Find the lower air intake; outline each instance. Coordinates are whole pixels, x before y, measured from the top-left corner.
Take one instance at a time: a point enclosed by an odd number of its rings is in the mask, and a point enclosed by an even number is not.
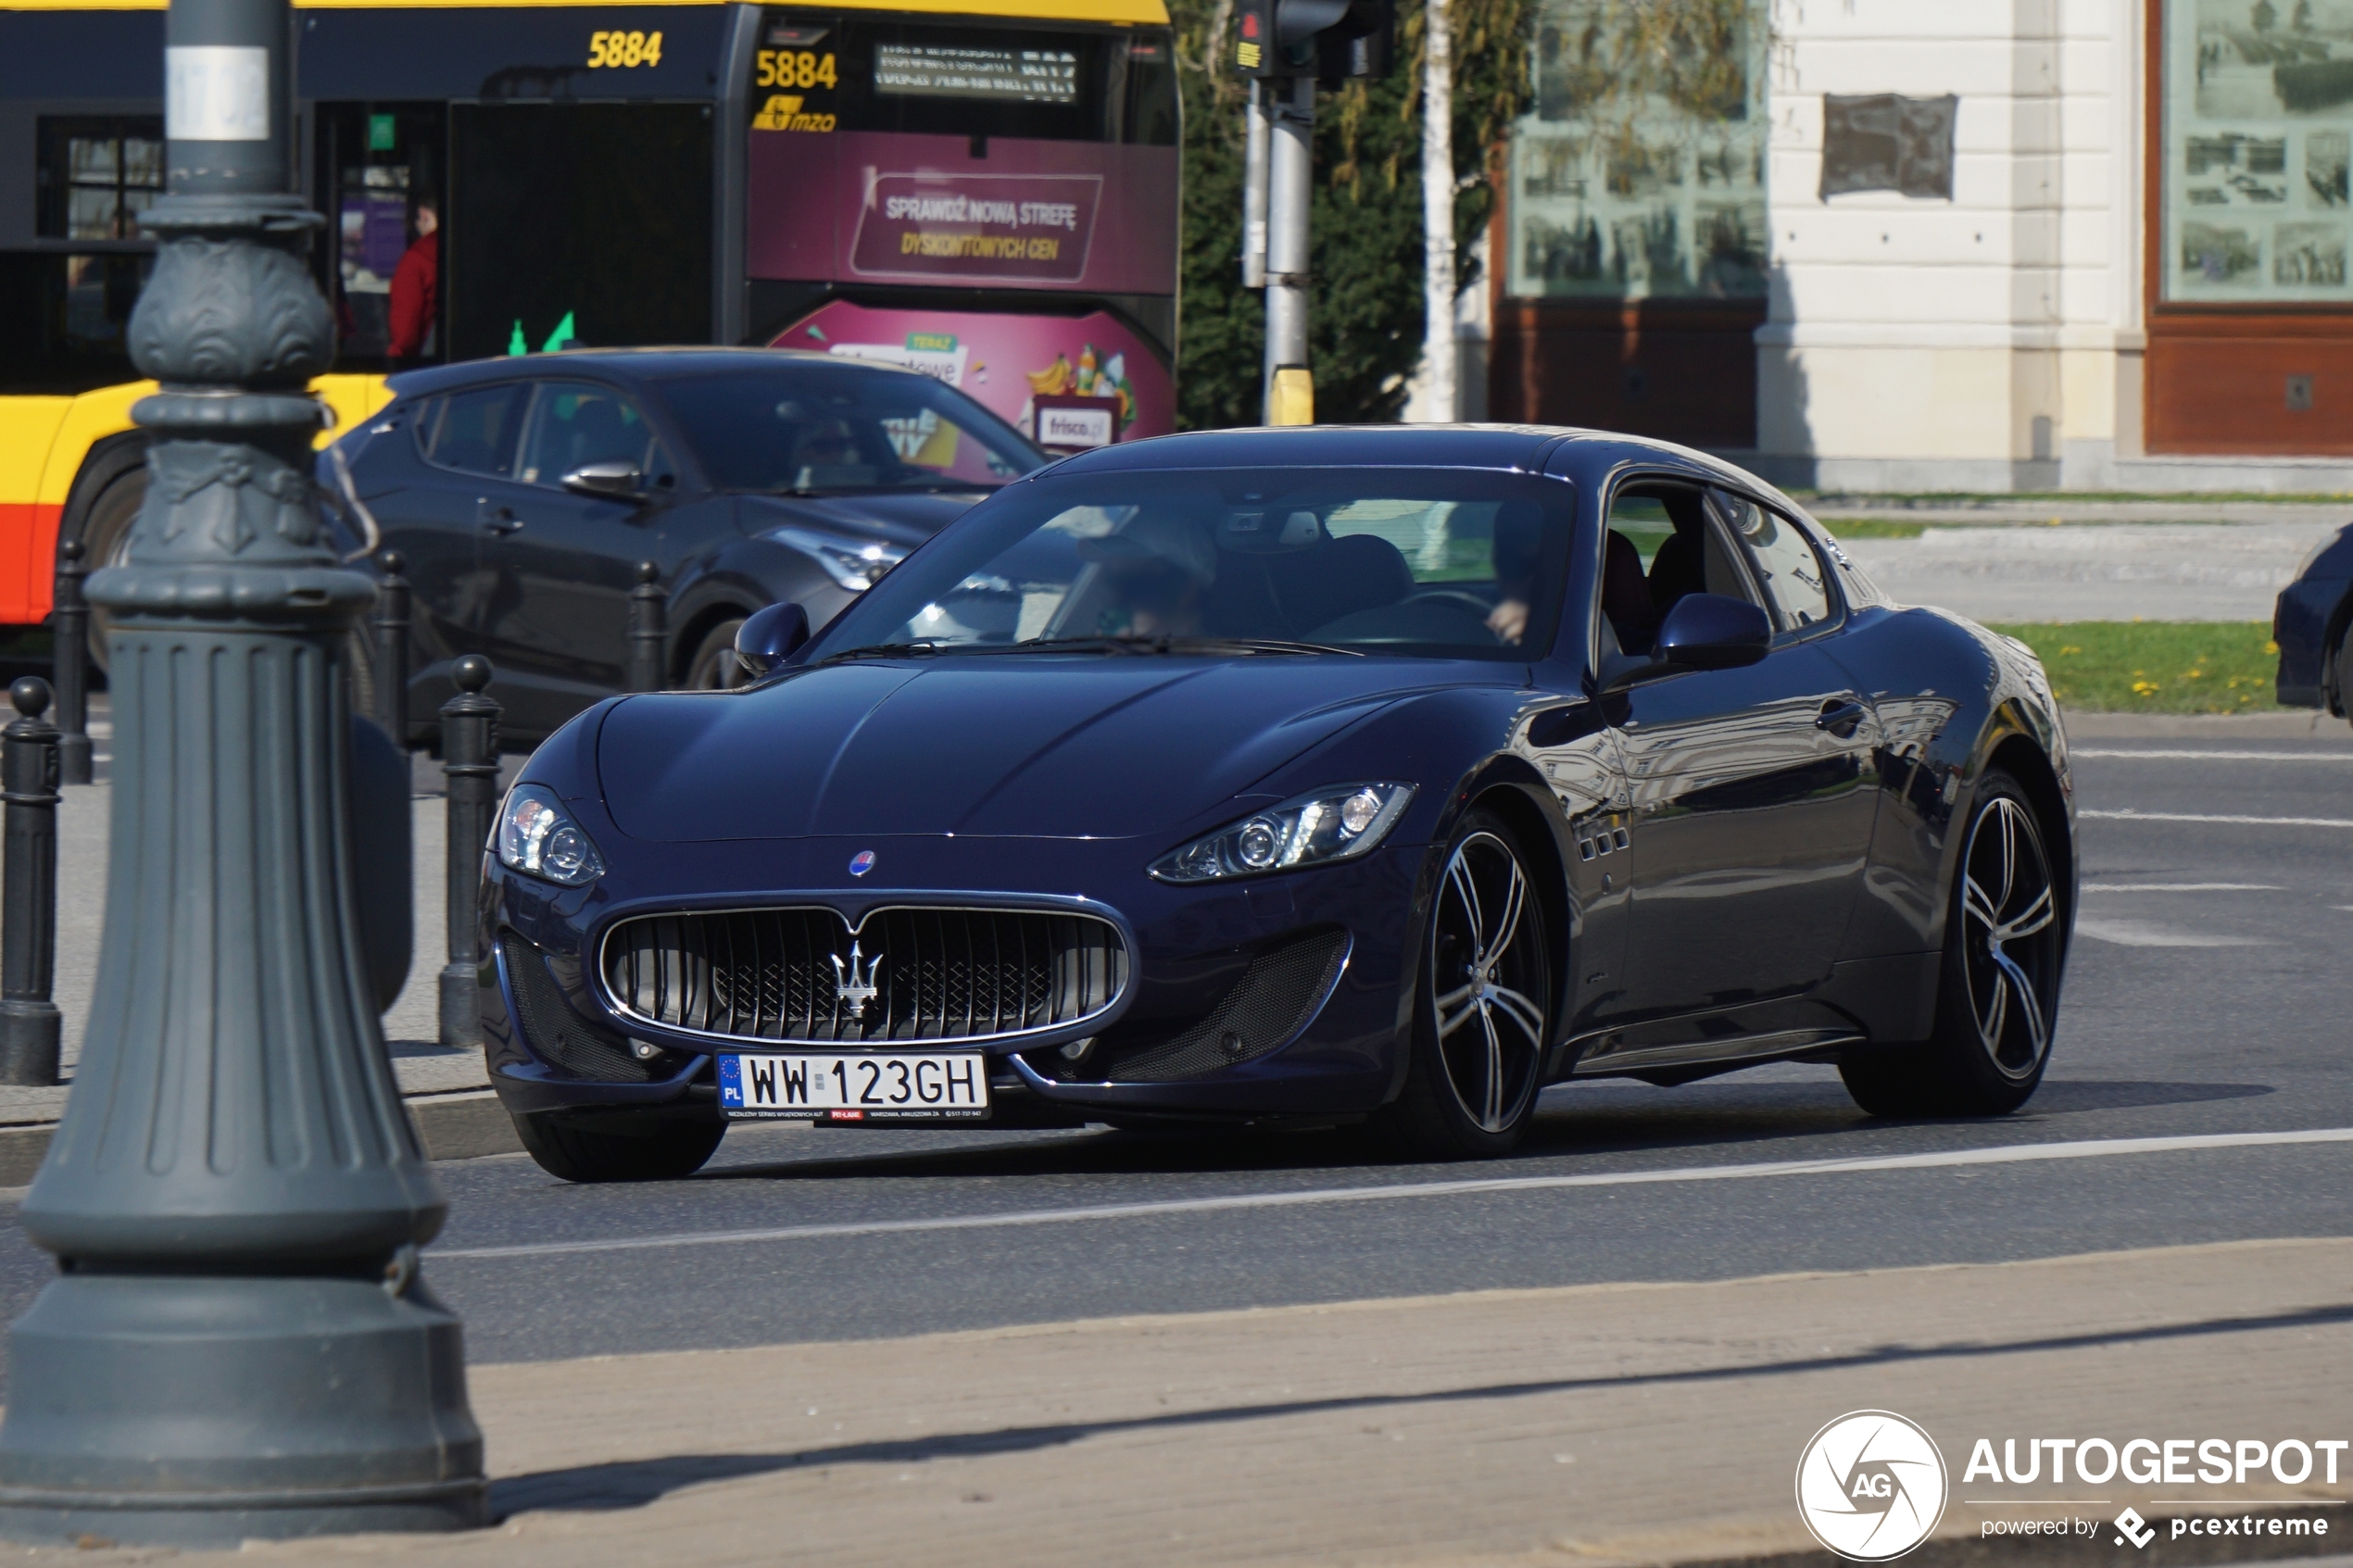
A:
[[[1064,1070],[1090,1080],[1121,1083],[1161,1083],[1186,1080],[1266,1055],[1291,1041],[1313,1019],[1336,985],[1351,947],[1346,931],[1333,930],[1302,935],[1259,955],[1206,1018],[1171,1039],[1109,1046],[1097,1059]],[[1046,1052],[1027,1060],[1053,1060],[1055,1053]]]
[[[517,1021],[531,1053],[579,1078],[606,1083],[646,1083],[658,1076],[658,1065],[640,1061],[632,1055],[627,1038],[590,1023],[571,1007],[541,952],[519,937],[508,933],[500,936],[500,948],[517,1010]]]

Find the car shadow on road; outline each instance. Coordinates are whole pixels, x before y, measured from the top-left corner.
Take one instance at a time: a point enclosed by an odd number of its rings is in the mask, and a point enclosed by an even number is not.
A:
[[[1099,1130],[967,1145],[953,1141],[989,1135],[957,1133],[924,1135],[924,1148],[861,1148],[860,1140],[901,1136],[880,1128],[830,1128],[798,1135],[840,1140],[838,1146],[707,1167],[694,1181],[837,1181],[846,1177],[942,1178],[1331,1172],[1413,1172],[1429,1167],[1405,1160],[1365,1128],[1308,1131],[1204,1127],[1146,1132]],[[1880,1128],[1946,1127],[1984,1131],[2046,1123],[2051,1117],[2269,1096],[2273,1088],[2260,1084],[2137,1081],[2053,1081],[2018,1118],[1892,1122],[1867,1116],[1833,1084],[1775,1084],[1647,1096],[1554,1094],[1544,1103],[1521,1147],[1499,1164],[1580,1156],[1767,1146]]]
[[[1656,1372],[1536,1380],[1400,1393],[1375,1393],[1216,1407],[1088,1423],[1061,1423],[836,1445],[777,1452],[673,1455],[544,1471],[493,1482],[490,1492],[492,1516],[498,1521],[529,1511],[610,1512],[642,1507],[686,1487],[794,1470],[842,1465],[899,1465],[1044,1450],[1098,1436],[1192,1428],[1291,1416],[1398,1410],[1566,1393],[1708,1384],[1743,1379],[2162,1342],[2224,1335],[2303,1329],[2353,1323],[2353,1305],[2329,1304],[2261,1314],[2027,1338],[1922,1345],[1893,1344],[1804,1358]]]

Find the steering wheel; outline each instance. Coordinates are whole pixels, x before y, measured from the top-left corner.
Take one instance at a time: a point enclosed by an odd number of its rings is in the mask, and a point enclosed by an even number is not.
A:
[[[1434,607],[1468,614],[1475,619],[1479,633],[1503,642],[1486,622],[1496,607],[1473,594],[1459,589],[1429,588],[1415,592],[1399,602],[1399,608],[1428,604]],[[1476,642],[1478,638],[1471,637],[1463,640]]]

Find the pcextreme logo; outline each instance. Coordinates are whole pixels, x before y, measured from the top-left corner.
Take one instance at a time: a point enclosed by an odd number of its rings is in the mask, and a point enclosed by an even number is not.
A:
[[[1854,1562],[1879,1562],[1901,1557],[1928,1537],[1943,1515],[1948,1498],[1948,1476],[1941,1452],[1924,1428],[1900,1415],[1885,1411],[1859,1411],[1839,1417],[1819,1429],[1805,1448],[1796,1471],[1796,1497],[1801,1517],[1816,1538],[1832,1553]]]

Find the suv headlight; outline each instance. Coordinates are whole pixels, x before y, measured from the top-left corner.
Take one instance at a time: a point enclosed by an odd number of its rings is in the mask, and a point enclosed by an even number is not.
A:
[[[1327,863],[1361,856],[1378,845],[1405,810],[1416,792],[1415,785],[1394,782],[1334,786],[1292,798],[1186,845],[1151,864],[1149,874],[1166,883],[1193,884],[1256,875],[1303,866]]]
[[[868,589],[908,554],[907,546],[886,541],[862,541],[785,526],[771,531],[771,536],[814,559],[838,586],[854,593]]]
[[[601,858],[585,832],[573,821],[552,792],[535,784],[519,784],[512,788],[502,806],[496,832],[497,854],[502,865],[512,871],[570,888],[584,885],[603,875]]]

